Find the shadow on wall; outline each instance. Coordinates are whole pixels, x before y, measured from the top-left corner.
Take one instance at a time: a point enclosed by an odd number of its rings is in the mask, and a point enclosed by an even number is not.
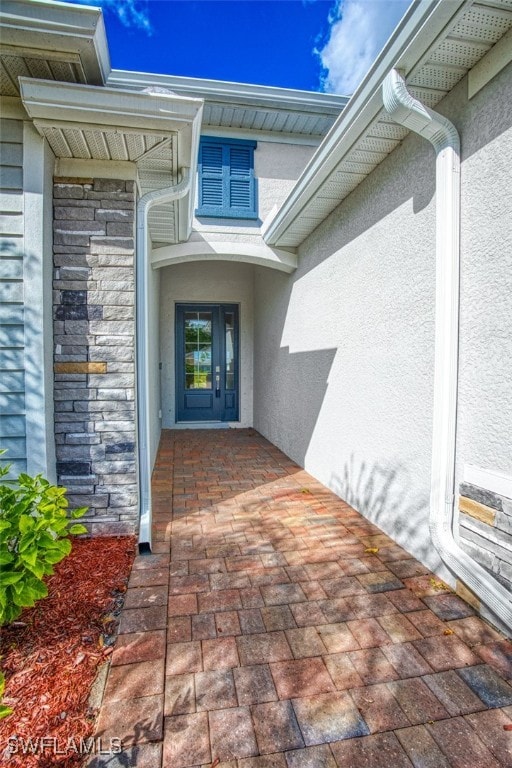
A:
[[[267,402],[260,419],[264,424],[263,434],[273,443],[279,446],[300,466],[304,466],[307,451],[326,395],[330,373],[337,349],[328,349],[290,353],[289,347],[278,349],[277,355],[264,362],[264,370],[258,374],[267,378],[266,395]],[[267,413],[279,413],[279,420],[268,419]],[[261,432],[261,427],[256,427]]]
[[[441,561],[430,539],[428,524],[429,498],[427,493],[414,493],[410,491],[410,478],[406,469],[400,464],[386,466],[379,464],[370,465],[363,461],[358,462],[352,453],[349,461],[345,462],[342,476],[332,475],[330,485],[334,492],[395,540],[401,546],[433,570],[439,569]]]
[[[435,192],[435,160],[434,150],[428,142],[413,134],[409,134],[393,152],[337,206],[312,234],[301,245],[299,251],[301,265],[296,274],[300,278],[351,243],[377,227],[402,206],[410,203],[414,215],[419,214],[433,204]],[[414,247],[414,241],[404,240],[402,257],[406,259],[407,249]],[[435,230],[434,211],[432,207],[432,237]],[[379,261],[385,256],[385,252],[377,252],[376,257]],[[362,240],[362,247],[366,247]]]

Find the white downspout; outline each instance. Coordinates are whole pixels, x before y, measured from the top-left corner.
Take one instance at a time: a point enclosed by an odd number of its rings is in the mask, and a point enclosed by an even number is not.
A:
[[[459,546],[454,537],[454,492],[456,449],[456,420],[458,373],[460,234],[460,144],[457,130],[448,119],[425,106],[408,93],[403,76],[396,70],[391,70],[383,84],[383,99],[385,108],[395,121],[430,141],[436,152],[436,300],[434,400],[430,510],[430,531],[433,542],[445,563],[508,628],[512,629],[512,604],[510,592],[464,551]]]
[[[139,200],[137,206],[136,297],[137,410],[139,490],[139,512],[140,518],[139,545],[151,545],[151,477],[150,454],[150,433],[148,405],[149,377],[150,379],[148,344],[149,312],[149,299],[147,272],[149,265],[149,256],[147,222],[150,209],[155,205],[165,204],[182,198],[188,194],[191,188],[192,178],[189,169],[185,167],[182,180],[174,186],[160,190],[156,190],[143,195]]]

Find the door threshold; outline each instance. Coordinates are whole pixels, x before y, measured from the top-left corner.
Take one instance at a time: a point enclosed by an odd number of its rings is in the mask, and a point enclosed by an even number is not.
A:
[[[176,422],[173,428],[176,429],[230,429],[230,422],[216,421],[199,421],[195,422],[191,421],[185,422]]]

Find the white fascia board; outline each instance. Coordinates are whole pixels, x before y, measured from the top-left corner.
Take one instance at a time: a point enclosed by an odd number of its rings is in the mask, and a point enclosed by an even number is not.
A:
[[[322,139],[322,136],[314,136],[297,133],[273,132],[262,130],[242,129],[220,126],[206,125],[201,129],[201,134],[205,136],[233,138],[273,143],[300,145],[318,147]]]
[[[141,89],[152,86],[159,86],[198,97],[210,102],[229,105],[233,104],[282,110],[300,110],[328,116],[339,114],[348,101],[348,97],[343,96],[290,89],[192,78],[117,70],[112,70],[107,83],[108,86]]]
[[[421,0],[410,7],[343,111],[329,132],[292,190],[262,235],[269,245],[276,245],[288,227],[293,223],[346,154],[356,143],[382,109],[381,86],[389,71],[394,68],[402,70],[407,74],[413,70],[446,27],[468,2],[468,0]]]
[[[103,85],[106,81],[111,70],[106,33],[101,8],[42,0],[2,0],[0,16],[1,42],[6,45],[21,46],[25,49],[30,48],[39,51],[47,52],[51,59],[51,52],[78,53],[88,82],[92,84]]]
[[[19,78],[22,101],[29,116],[34,120],[41,119],[57,125],[63,122],[81,124],[85,123],[134,129],[138,129],[141,133],[146,129],[168,132],[180,130],[193,122],[202,109],[202,100],[157,93],[138,93],[116,89],[77,84],[59,83],[51,81],[28,78]]]

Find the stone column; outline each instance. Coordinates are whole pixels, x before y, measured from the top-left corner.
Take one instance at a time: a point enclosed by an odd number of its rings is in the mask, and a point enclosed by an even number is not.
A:
[[[134,229],[135,223],[134,183],[130,181],[105,179],[54,178],[54,314],[55,428],[58,483],[68,488],[71,507],[88,506],[89,510],[83,521],[93,535],[124,534],[136,532],[138,524],[137,485],[135,449],[135,410]]]

